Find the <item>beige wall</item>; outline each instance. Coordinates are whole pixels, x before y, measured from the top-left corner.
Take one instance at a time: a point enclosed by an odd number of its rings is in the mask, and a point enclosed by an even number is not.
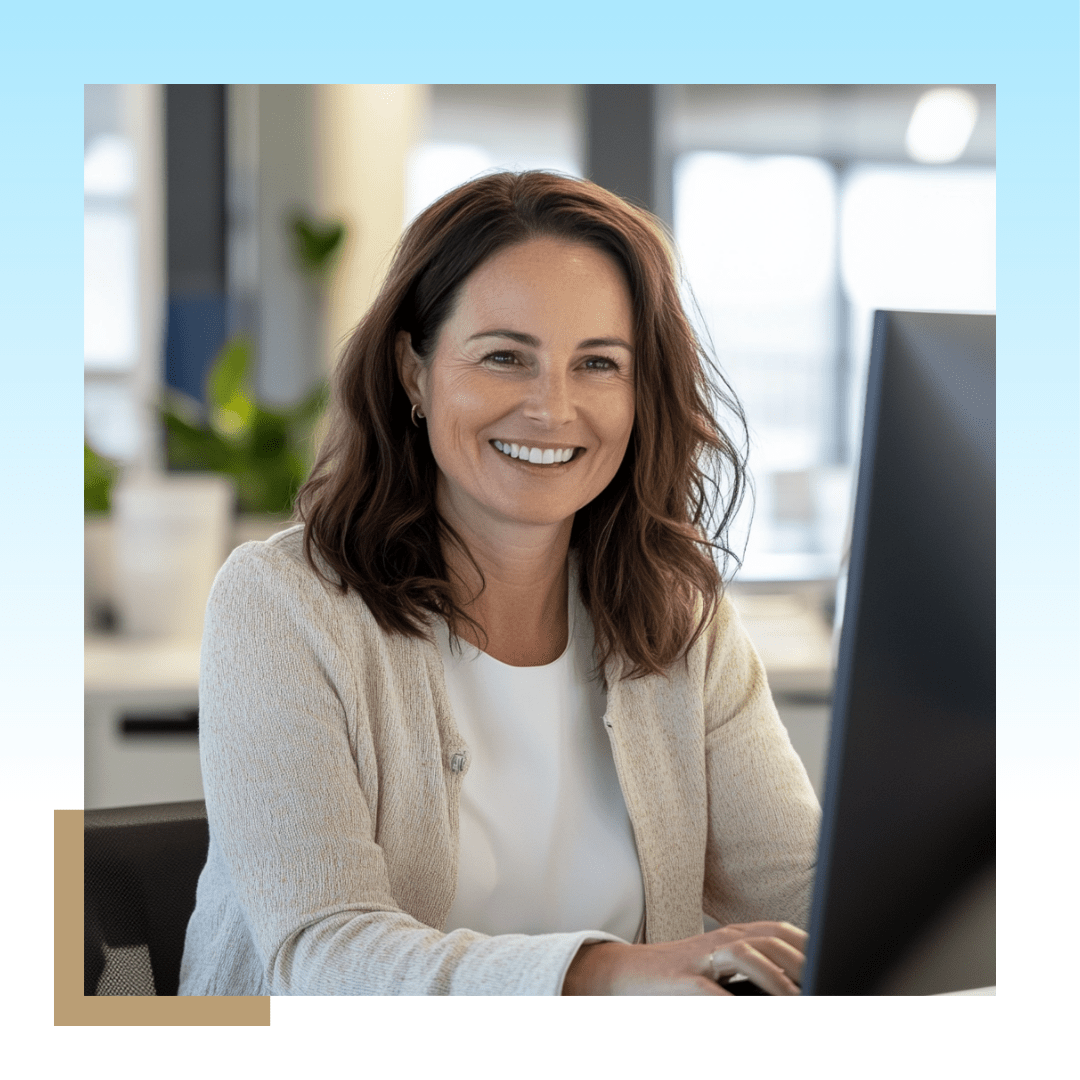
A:
[[[424,85],[324,85],[316,87],[315,105],[317,146],[316,187],[320,216],[345,221],[349,233],[325,300],[323,354],[328,369],[335,363],[345,340],[371,302],[386,271],[403,224],[406,162],[410,151],[420,138],[429,93]]]

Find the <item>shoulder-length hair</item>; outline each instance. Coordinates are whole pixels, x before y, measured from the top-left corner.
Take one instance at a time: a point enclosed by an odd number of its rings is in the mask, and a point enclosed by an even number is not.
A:
[[[704,352],[680,303],[675,255],[662,227],[654,217],[590,182],[541,171],[491,173],[452,190],[421,213],[405,231],[381,290],[348,342],[334,376],[328,432],[310,477],[297,495],[306,556],[316,572],[345,592],[355,589],[384,631],[426,637],[432,613],[455,625],[475,624],[453,597],[442,545],[453,542],[472,557],[435,506],[437,468],[425,431],[410,423],[411,404],[399,380],[395,345],[398,332],[407,330],[421,362],[429,362],[463,283],[478,266],[503,248],[535,238],[552,237],[588,244],[614,258],[625,274],[634,310],[634,425],[624,460],[608,487],[574,516],[570,547],[578,553],[579,593],[593,621],[600,667],[613,657],[622,661],[622,678],[665,672],[699,638],[721,597],[723,583],[716,556],[728,565],[727,531],[745,486],[745,419],[734,394]],[[713,415],[714,402],[730,410],[744,437],[733,443]]]

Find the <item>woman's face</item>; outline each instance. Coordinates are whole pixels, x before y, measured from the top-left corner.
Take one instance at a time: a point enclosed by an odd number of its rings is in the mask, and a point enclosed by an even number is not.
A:
[[[504,524],[549,525],[564,523],[608,486],[623,459],[634,421],[633,322],[629,290],[619,266],[607,255],[585,244],[543,237],[503,249],[481,265],[465,280],[452,314],[441,329],[430,364],[424,367],[412,353],[408,334],[398,335],[398,357],[402,380],[410,396],[425,415],[432,452],[438,466],[440,509],[454,520],[479,531]]]

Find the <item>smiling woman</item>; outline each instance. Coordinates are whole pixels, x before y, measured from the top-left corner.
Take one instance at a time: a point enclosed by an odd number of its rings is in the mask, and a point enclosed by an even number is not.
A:
[[[548,663],[564,653],[567,633],[566,558],[574,515],[607,489],[623,461],[634,422],[633,323],[629,292],[620,268],[609,256],[589,246],[543,237],[514,245],[495,254],[467,279],[426,365],[412,349],[408,331],[398,333],[399,370],[408,395],[427,417],[430,448],[437,465],[436,502],[443,517],[463,543],[446,551],[453,572],[476,597],[464,606],[475,621],[462,627],[464,635],[497,659],[520,666]],[[481,572],[462,553],[470,552],[496,572],[488,590]],[[482,643],[469,631],[478,624],[484,631]]]
[[[714,557],[742,490],[742,456],[711,413],[711,400],[738,404],[707,378],[708,364],[679,304],[674,259],[661,228],[648,215],[588,182],[536,173],[487,175],[440,198],[407,229],[383,288],[350,340],[337,371],[330,434],[297,503],[303,525],[235,552],[218,577],[207,614],[200,696],[201,751],[212,842],[185,948],[182,993],[343,994],[729,993],[718,981],[738,971],[772,994],[798,992],[819,812],[812,788],[776,714],[761,665],[726,597]],[[709,476],[725,482],[718,501],[707,498]],[[702,934],[703,909],[722,929]]]

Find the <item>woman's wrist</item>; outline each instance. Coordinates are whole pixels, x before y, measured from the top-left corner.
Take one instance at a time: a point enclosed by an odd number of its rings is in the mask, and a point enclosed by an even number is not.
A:
[[[610,994],[613,983],[613,972],[625,950],[634,949],[632,945],[620,942],[593,942],[581,946],[567,970],[563,983],[562,994],[568,996]]]

